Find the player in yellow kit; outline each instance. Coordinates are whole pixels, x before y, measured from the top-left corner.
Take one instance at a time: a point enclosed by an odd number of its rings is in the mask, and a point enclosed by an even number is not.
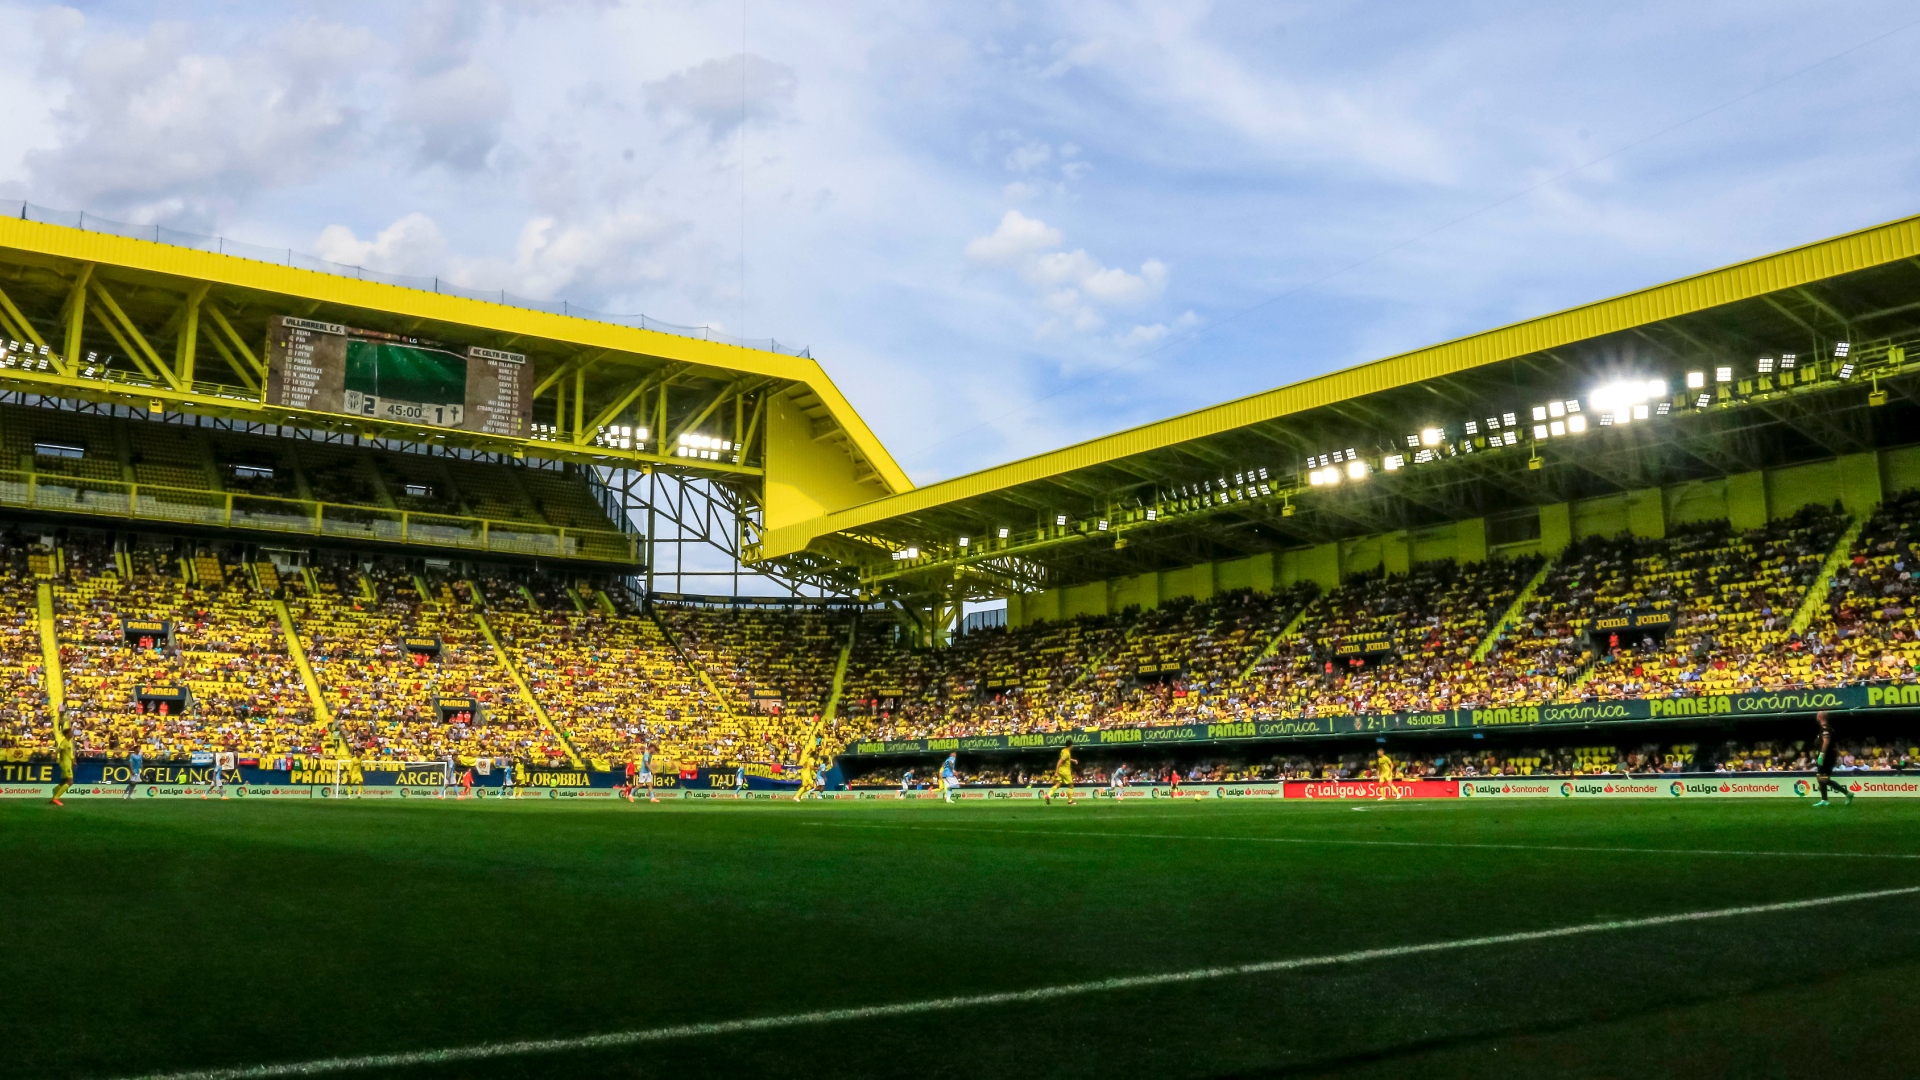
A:
[[[1395,766],[1393,761],[1383,748],[1377,752],[1376,766],[1377,780],[1377,799],[1384,800],[1389,797],[1395,777]]]
[[[70,788],[74,781],[75,748],[69,723],[59,716],[55,718],[56,759],[59,772],[59,781],[52,792],[51,805],[63,806],[62,797]]]
[[[822,738],[816,722],[809,725],[804,736],[799,766],[801,776],[800,787],[795,797],[796,801],[803,799],[809,794],[817,792],[818,788],[816,761]]]
[[[1056,778],[1054,783],[1042,797],[1049,805],[1055,791],[1064,786],[1066,789],[1068,805],[1074,805],[1075,801],[1073,787],[1074,783],[1073,770],[1074,759],[1071,754],[1072,744],[1070,740],[1061,750],[1056,767]]]

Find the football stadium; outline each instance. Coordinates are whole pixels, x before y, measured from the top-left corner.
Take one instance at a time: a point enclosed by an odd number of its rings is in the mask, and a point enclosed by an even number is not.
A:
[[[1747,1074],[1816,1068],[1911,1046],[1920,890],[1920,685],[1914,578],[1920,493],[1920,217],[1895,222],[1377,361],[917,488],[812,358],[756,347],[195,247],[157,232],[57,222],[31,208],[0,222],[0,500],[4,537],[0,836],[7,842],[8,1046],[0,1071],[14,1076],[625,1075],[644,1073],[1452,1074],[1484,1070]],[[796,585],[787,599],[688,589],[661,561],[702,529],[749,569]]]

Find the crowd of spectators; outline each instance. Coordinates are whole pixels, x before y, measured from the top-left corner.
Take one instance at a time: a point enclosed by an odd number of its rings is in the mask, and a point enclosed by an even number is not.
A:
[[[0,537],[0,563],[5,565],[5,575],[0,577],[0,756],[21,756],[52,748],[52,728],[44,677],[44,659],[38,624],[36,567],[51,579],[55,555],[49,547],[29,544],[17,536]]]
[[[817,733],[830,754],[856,740],[956,737],[1785,689],[1911,678],[1920,653],[1913,570],[1920,555],[1920,491],[1890,496],[1836,554],[1850,521],[1839,508],[1817,505],[1749,532],[1718,522],[1677,526],[1664,538],[1584,538],[1554,557],[1418,563],[1403,573],[1358,575],[1323,593],[1308,585],[1170,601],[1153,608],[966,633],[941,649],[910,646],[904,624],[871,607],[677,602],[643,606],[590,577],[318,553],[282,575],[255,550],[79,533],[52,545],[9,537],[0,548],[0,752],[44,751],[50,739],[35,590],[48,584],[66,695],[84,753],[167,757],[214,749],[264,758],[342,752],[364,759],[580,762],[613,769],[650,747],[657,766],[791,765]],[[1447,770],[1536,768],[1513,754],[1500,761],[1444,763]],[[281,622],[281,604],[315,680],[310,691]],[[1301,758],[1260,764],[1277,771],[1347,767]],[[828,709],[842,650],[849,658],[837,708]],[[1599,619],[1652,619],[1607,630]],[[187,701],[145,691],[184,688]],[[128,621],[166,627],[129,634]]]
[[[297,589],[289,604],[312,670],[348,748],[356,758],[401,761],[504,759],[548,765],[570,760],[565,748],[527,704],[474,617],[480,608],[468,582],[443,572],[412,573],[392,564],[331,562],[314,575],[318,589]]]

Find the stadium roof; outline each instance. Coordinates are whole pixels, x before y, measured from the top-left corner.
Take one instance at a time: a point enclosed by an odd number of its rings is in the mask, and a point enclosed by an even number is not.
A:
[[[321,272],[118,235],[0,217],[0,336],[50,347],[53,365],[0,367],[0,390],[110,402],[403,441],[431,439],[476,450],[678,471],[754,486],[764,471],[762,410],[770,396],[782,396],[807,419],[813,439],[851,461],[854,477],[898,494],[912,483],[814,359]],[[292,315],[442,342],[521,352],[535,365],[534,419],[560,428],[541,439],[519,439],[268,406],[262,402],[267,321],[278,315]],[[702,432],[748,447],[738,460],[696,460],[674,454],[679,433]],[[607,446],[598,429],[620,423],[651,428],[648,447]],[[113,355],[118,364],[106,369],[86,364],[86,354]]]
[[[1903,346],[1920,335],[1920,217],[1913,217],[1383,359],[870,502],[767,533],[757,554],[767,558],[811,547],[861,561],[866,588],[874,594],[943,591],[956,581],[970,596],[1078,582],[1475,516],[1886,445],[1913,429],[1913,375]],[[1647,401],[1651,422],[1601,429],[1591,396],[1600,386],[1665,380],[1668,393]],[[1593,424],[1583,436],[1533,437],[1532,408],[1569,400],[1581,402]],[[1490,433],[1519,435],[1515,445],[1489,444],[1486,424],[1512,413],[1521,422]],[[1312,475],[1328,465],[1343,470],[1335,484],[1315,486]],[[1894,408],[1869,409],[1874,390],[1893,390]],[[1794,353],[1794,375],[1761,374],[1761,357],[1777,370]],[[1683,393],[1688,372],[1703,373],[1707,386]],[[1368,479],[1354,483],[1344,470],[1364,466]]]

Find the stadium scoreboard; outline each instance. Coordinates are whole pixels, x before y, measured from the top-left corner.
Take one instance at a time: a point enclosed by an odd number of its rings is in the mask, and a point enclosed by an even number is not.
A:
[[[526,437],[531,430],[532,368],[523,354],[472,346],[459,350],[424,340],[290,316],[274,318],[269,329],[266,405],[512,437]]]

